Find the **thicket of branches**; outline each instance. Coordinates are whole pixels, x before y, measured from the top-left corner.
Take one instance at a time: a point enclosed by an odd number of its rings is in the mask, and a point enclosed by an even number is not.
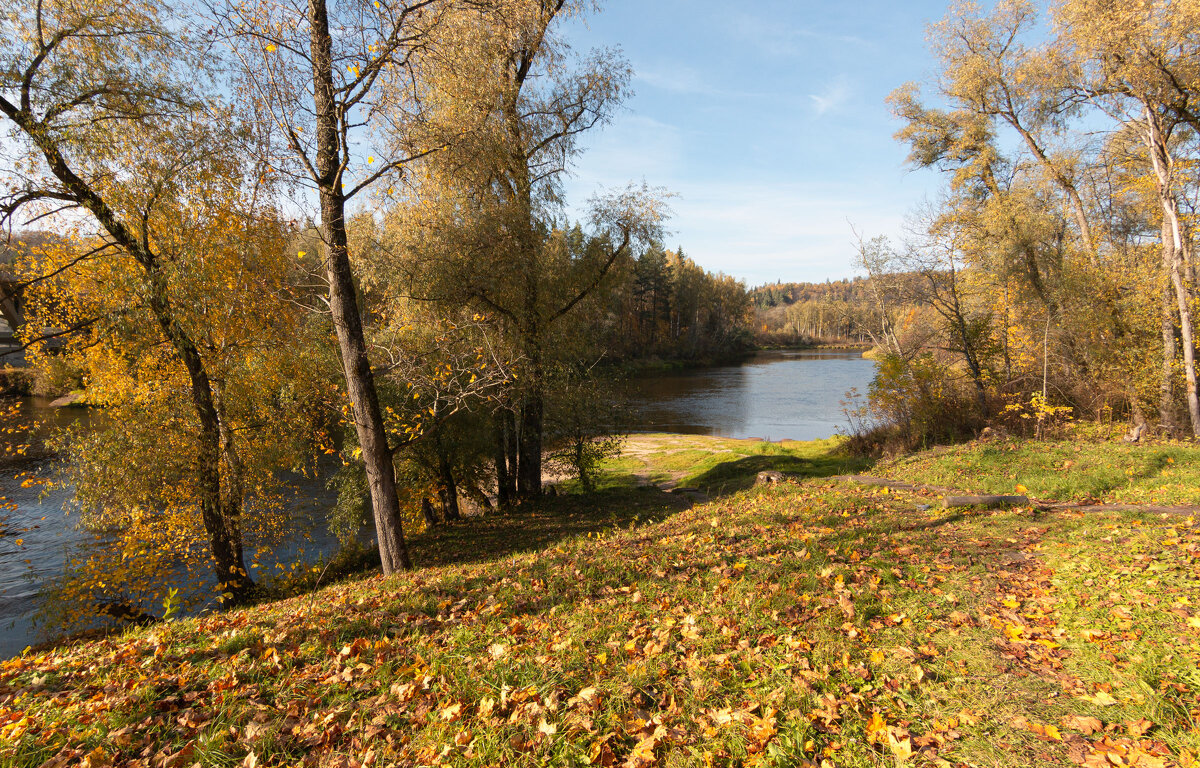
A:
[[[1149,428],[1167,436],[1200,436],[1200,403],[1197,398],[1195,320],[1197,308],[1195,234],[1200,162],[1200,13],[1194,3],[1058,0],[1040,20],[1032,2],[1004,0],[988,11],[963,3],[930,30],[940,69],[930,97],[912,83],[890,96],[913,166],[940,170],[948,179],[942,198],[914,214],[904,241],[866,240],[859,249],[877,319],[868,329],[886,359],[873,389],[868,421],[907,445],[973,434],[985,424],[1032,425],[1033,430],[1060,419],[1067,408],[1076,416],[1130,419],[1133,439]]]

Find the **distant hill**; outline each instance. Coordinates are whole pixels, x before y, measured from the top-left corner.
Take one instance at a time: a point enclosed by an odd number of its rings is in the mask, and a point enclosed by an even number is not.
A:
[[[780,306],[788,306],[797,302],[808,301],[869,302],[869,279],[863,276],[835,281],[827,281],[822,283],[808,282],[778,282],[753,288],[748,293],[755,308],[764,309]]]

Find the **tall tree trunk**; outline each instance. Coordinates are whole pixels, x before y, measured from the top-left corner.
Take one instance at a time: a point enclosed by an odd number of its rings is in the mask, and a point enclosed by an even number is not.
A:
[[[1173,305],[1172,284],[1172,266],[1174,262],[1174,243],[1169,224],[1164,217],[1162,224],[1162,242],[1161,329],[1163,349],[1160,379],[1159,420],[1161,428],[1170,435],[1178,429],[1175,417],[1176,400],[1174,370],[1177,353],[1176,334],[1174,321],[1176,312]]]
[[[254,586],[244,566],[244,549],[240,524],[245,491],[244,484],[244,469],[237,450],[233,430],[229,422],[223,381],[215,379],[212,383],[213,403],[217,418],[221,461],[225,465],[227,480],[223,496],[221,517],[225,530],[225,539],[229,542],[231,567],[245,577],[234,581],[235,593],[239,598],[247,596]]]
[[[438,455],[439,483],[439,497],[442,509],[443,518],[447,521],[456,521],[462,519],[458,499],[458,490],[449,456],[442,452],[439,447]]]
[[[382,568],[385,574],[412,567],[402,529],[393,462],[366,346],[348,252],[340,154],[343,145],[332,72],[332,46],[326,0],[309,0],[309,13],[316,127],[316,171],[321,213],[321,233],[325,248],[326,268],[329,285],[329,301],[356,431],[368,480]]]
[[[512,502],[515,495],[515,478],[510,471],[508,460],[508,427],[509,415],[507,411],[502,411],[495,414],[493,427],[494,463],[497,480],[497,504],[502,508],[508,507]]]
[[[1183,278],[1184,263],[1189,261],[1190,233],[1182,219],[1174,189],[1173,164],[1167,142],[1168,138],[1157,113],[1152,109],[1148,99],[1143,101],[1146,130],[1144,135],[1156,180],[1156,186],[1164,218],[1164,233],[1169,234],[1173,253],[1171,260],[1170,277],[1179,312],[1184,371],[1187,384],[1186,398],[1193,436],[1200,438],[1200,395],[1197,390],[1196,364],[1190,303],[1190,292]]]
[[[495,463],[497,471],[497,504],[502,508],[510,507],[517,497],[517,469],[518,465],[516,420],[513,411],[506,408],[496,413],[495,419]]]
[[[519,498],[530,499],[540,497],[542,487],[542,458],[544,415],[544,395],[538,381],[534,390],[526,394],[522,409],[519,445],[519,457],[517,477],[517,493]]]
[[[431,528],[436,527],[440,523],[434,511],[433,506],[428,498],[422,498],[421,507],[423,515],[427,528]]]
[[[1194,438],[1200,438],[1200,397],[1198,393],[1193,325],[1189,300],[1189,293],[1183,279],[1182,260],[1177,252],[1173,265],[1171,277],[1175,292],[1180,317],[1181,337],[1186,384],[1186,398]]]

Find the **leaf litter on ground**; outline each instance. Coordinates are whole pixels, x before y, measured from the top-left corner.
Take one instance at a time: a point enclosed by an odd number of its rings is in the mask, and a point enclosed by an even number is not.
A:
[[[387,579],[377,577],[331,586],[315,594],[29,654],[0,663],[0,764],[19,766],[404,766],[439,765],[760,766],[980,765],[1194,766],[1200,749],[1200,570],[1200,535],[1194,519],[1123,512],[929,511],[913,493],[863,488],[820,478],[738,493],[683,511],[652,489],[622,489],[585,501],[569,496],[527,516],[541,549],[456,558],[435,537],[424,543],[442,565]],[[467,553],[469,524],[444,533]],[[522,515],[501,521],[519,539]],[[646,524],[613,513],[634,506]],[[546,536],[558,517],[568,536]]]

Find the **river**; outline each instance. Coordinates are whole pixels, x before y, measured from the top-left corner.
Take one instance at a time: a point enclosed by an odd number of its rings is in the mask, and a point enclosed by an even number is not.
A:
[[[854,389],[865,395],[877,365],[857,352],[825,351],[769,351],[759,353],[738,365],[688,370],[676,373],[635,378],[631,382],[631,399],[641,430],[772,440],[809,440],[830,437],[849,426],[842,407],[848,392]]]
[[[8,468],[0,470],[0,493],[15,507],[0,513],[0,524],[11,534],[0,536],[0,660],[19,653],[26,647],[43,639],[33,622],[42,601],[42,586],[62,575],[65,562],[74,553],[86,550],[93,536],[75,527],[76,517],[71,514],[72,489],[68,486],[22,486],[27,476],[46,479],[54,478],[55,464],[53,460],[26,463],[15,470]],[[323,480],[298,477],[288,479],[294,495],[289,507],[296,534],[283,542],[262,563],[262,572],[273,571],[276,563],[311,562],[336,550],[337,542],[329,533],[325,522],[328,510],[336,499],[336,492],[327,488]],[[94,415],[86,408],[51,408],[43,398],[26,398],[22,404],[23,413],[49,429],[66,427],[81,420],[86,423]]]
[[[690,370],[671,374],[638,377],[630,382],[630,401],[641,423],[637,429],[743,438],[810,440],[831,436],[847,426],[841,403],[851,388],[865,393],[876,365],[853,352],[763,352],[738,365]],[[87,547],[91,535],[76,529],[69,514],[71,488],[58,486],[46,492],[39,486],[24,487],[11,469],[0,472],[1,493],[16,504],[5,525],[18,533],[0,536],[0,658],[11,656],[40,639],[32,620],[41,602],[42,585],[62,574],[65,560],[73,551]],[[303,532],[277,549],[264,565],[269,570],[274,562],[310,561],[335,550],[336,542],[328,533],[324,518],[336,495],[319,480],[295,478],[295,497],[291,506],[296,531]],[[44,401],[27,400],[24,407],[40,420],[60,427],[91,416],[86,409],[50,409]],[[22,468],[40,478],[54,475],[53,461]]]

